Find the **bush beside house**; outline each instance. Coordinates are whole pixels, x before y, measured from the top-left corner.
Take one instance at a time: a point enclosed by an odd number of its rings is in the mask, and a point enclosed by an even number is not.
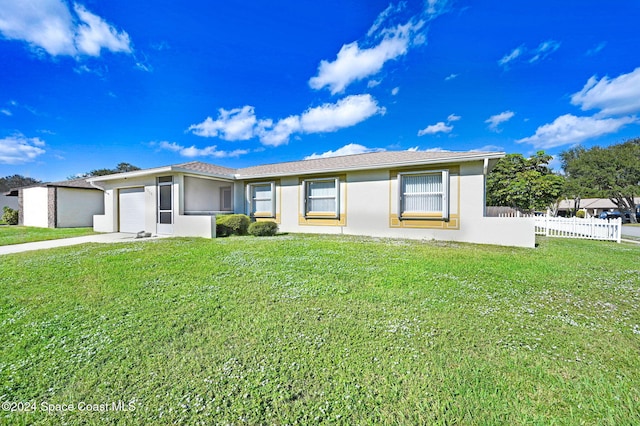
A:
[[[241,214],[233,214],[229,215],[224,215],[216,217],[216,236],[220,237],[224,237],[232,235],[247,235],[249,226],[251,221],[247,215]]]
[[[278,227],[277,223],[270,221],[264,221],[262,222],[255,222],[250,225],[248,229],[248,234],[255,236],[275,236],[278,231]]]
[[[17,225],[19,220],[19,215],[18,210],[11,209],[10,207],[6,206],[5,206],[3,210],[3,214],[1,220],[4,223],[10,225]]]

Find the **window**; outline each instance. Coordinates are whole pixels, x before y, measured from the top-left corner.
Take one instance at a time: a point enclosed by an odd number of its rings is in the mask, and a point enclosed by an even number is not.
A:
[[[220,210],[223,211],[231,211],[232,209],[232,188],[230,187],[221,187],[220,190]]]
[[[314,216],[339,218],[339,178],[328,178],[326,179],[316,179],[303,181],[304,192],[305,196],[305,217]]]
[[[448,219],[449,212],[448,203],[448,186],[449,174],[446,170],[442,171],[407,173],[402,173],[398,174],[400,192],[399,203],[399,215],[401,219],[423,219],[427,218]]]
[[[275,182],[268,182],[266,183],[254,183],[248,185],[248,197],[250,206],[249,211],[250,215],[256,217],[275,217]]]

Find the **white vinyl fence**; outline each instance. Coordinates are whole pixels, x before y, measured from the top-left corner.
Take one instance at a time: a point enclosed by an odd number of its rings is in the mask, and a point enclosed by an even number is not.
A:
[[[555,237],[602,240],[621,242],[622,224],[622,219],[577,218],[577,217],[568,218],[547,216],[535,216],[535,231],[536,235]],[[516,217],[532,217],[530,216],[517,213]]]
[[[612,219],[586,218],[569,218],[542,216],[536,216],[535,221],[536,235],[543,235],[553,237],[576,238],[583,239],[604,240],[621,242],[622,218]]]

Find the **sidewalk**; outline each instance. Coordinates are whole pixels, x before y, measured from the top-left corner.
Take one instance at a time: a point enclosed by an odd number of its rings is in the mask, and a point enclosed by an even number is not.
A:
[[[76,245],[88,243],[110,243],[121,242],[144,241],[157,238],[158,237],[136,239],[136,234],[124,233],[111,233],[107,234],[101,234],[44,241],[12,245],[0,246],[0,255],[19,253],[29,251]]]

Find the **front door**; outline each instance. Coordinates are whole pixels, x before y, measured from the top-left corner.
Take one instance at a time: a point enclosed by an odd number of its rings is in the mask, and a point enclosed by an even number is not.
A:
[[[158,177],[158,213],[157,234],[173,234],[173,211],[172,207],[173,203],[172,201],[173,180],[171,176],[166,177]]]

